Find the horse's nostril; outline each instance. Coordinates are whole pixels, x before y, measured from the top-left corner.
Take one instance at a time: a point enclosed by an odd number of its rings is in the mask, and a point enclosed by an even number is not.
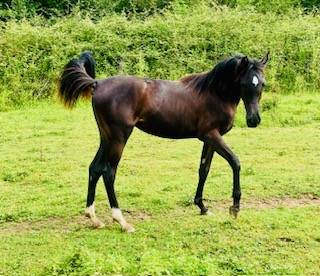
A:
[[[247,116],[247,126],[250,127],[256,127],[260,124],[261,120],[261,118],[259,114],[260,113],[257,113],[253,114],[251,116]]]
[[[255,119],[251,117],[252,118],[248,118],[247,121],[247,126],[250,127],[256,127],[257,125],[257,123]]]
[[[261,121],[261,118],[259,114],[257,114],[257,119],[258,125]]]

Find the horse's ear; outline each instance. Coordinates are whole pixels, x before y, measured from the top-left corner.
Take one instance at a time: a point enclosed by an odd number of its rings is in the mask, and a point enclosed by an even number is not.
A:
[[[265,67],[269,59],[270,52],[268,51],[264,57],[260,60],[260,63]]]
[[[243,58],[242,56],[237,66],[237,76],[239,77],[248,69],[249,65],[249,60],[247,56],[244,56]]]

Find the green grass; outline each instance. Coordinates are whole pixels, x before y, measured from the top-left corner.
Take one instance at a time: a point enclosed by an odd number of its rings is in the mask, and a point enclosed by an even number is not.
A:
[[[319,169],[320,137],[320,96],[308,94],[285,96],[278,96],[268,93],[263,100],[262,125],[256,129],[244,128],[243,107],[240,106],[235,128],[224,138],[242,161],[241,175],[243,196],[242,210],[237,221],[229,218],[228,207],[231,203],[231,170],[222,158],[215,156],[205,189],[206,203],[214,215],[210,217],[201,217],[198,210],[192,203],[196,187],[198,167],[202,144],[196,140],[173,140],[157,138],[135,130],[126,147],[117,175],[116,188],[120,204],[128,221],[133,223],[137,231],[132,235],[122,233],[119,226],[111,223],[110,212],[102,182],[98,185],[96,203],[98,216],[106,223],[106,228],[99,230],[92,229],[88,220],[83,215],[86,197],[88,167],[98,147],[98,135],[90,104],[80,104],[78,108],[70,112],[55,104],[41,103],[29,108],[0,113],[0,240],[0,275],[153,275],[274,274],[319,274],[320,237],[319,224],[320,173]]]

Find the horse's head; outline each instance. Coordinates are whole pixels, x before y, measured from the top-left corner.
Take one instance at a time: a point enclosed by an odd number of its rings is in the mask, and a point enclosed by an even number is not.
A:
[[[263,88],[266,84],[263,72],[269,58],[269,52],[260,60],[252,60],[246,57],[240,57],[238,63],[237,69],[241,90],[241,97],[244,103],[246,111],[246,119],[248,127],[257,127],[261,120],[259,112],[259,101],[260,101]]]

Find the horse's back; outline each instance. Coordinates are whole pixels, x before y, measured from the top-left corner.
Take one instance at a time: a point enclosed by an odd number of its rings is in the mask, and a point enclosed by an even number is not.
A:
[[[146,82],[144,102],[140,114],[139,119],[136,124],[136,127],[146,132],[157,136],[169,138],[186,138],[195,137],[196,133],[196,128],[198,104],[199,104],[198,97],[186,88],[181,82],[164,80],[150,80]]]
[[[175,138],[192,137],[196,135],[197,108],[198,102],[197,97],[188,91],[182,83],[176,81],[145,79],[129,76],[118,76],[98,81],[93,97],[93,109],[99,125],[99,121],[103,121],[105,125],[132,127],[136,126],[140,129],[144,131],[158,136]]]
[[[157,107],[161,107],[165,108],[167,101],[171,102],[177,100],[181,97],[177,96],[182,93],[183,87],[177,82],[165,80],[159,80],[135,77],[133,76],[115,76],[102,80],[98,81],[93,94],[93,106],[98,109],[113,108],[118,110],[129,109],[134,110],[137,117],[140,113],[144,113]]]

